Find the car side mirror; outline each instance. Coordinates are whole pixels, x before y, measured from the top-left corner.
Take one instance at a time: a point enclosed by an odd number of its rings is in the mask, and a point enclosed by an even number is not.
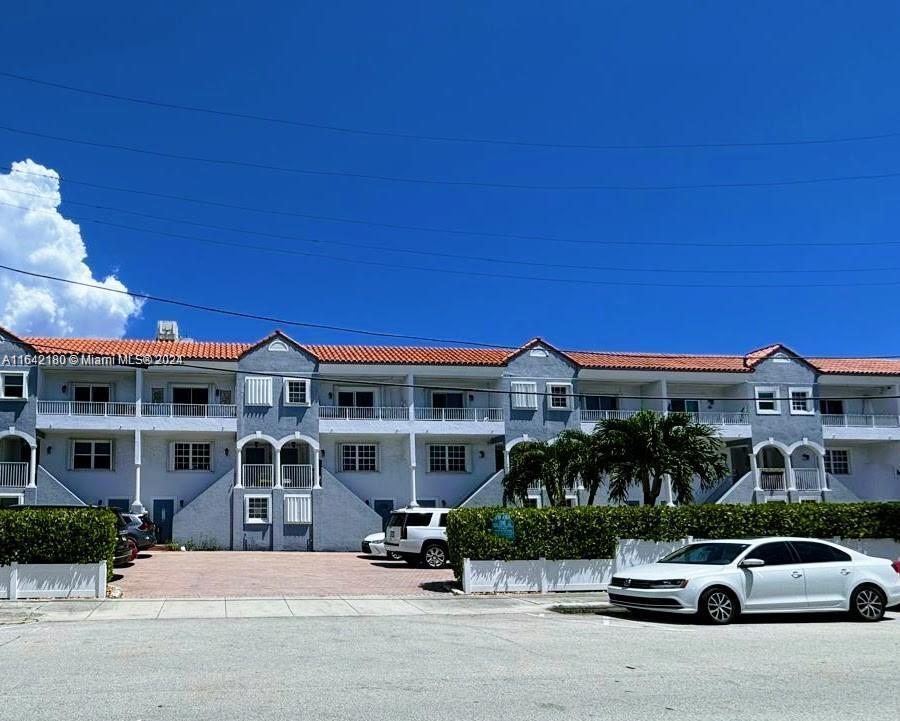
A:
[[[765,565],[765,561],[763,559],[755,558],[746,558],[740,562],[739,566],[744,568],[748,568],[761,567]]]

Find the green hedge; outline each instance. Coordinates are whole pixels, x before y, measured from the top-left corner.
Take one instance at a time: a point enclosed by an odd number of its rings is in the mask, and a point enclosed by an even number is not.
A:
[[[12,562],[25,563],[91,563],[106,559],[108,576],[112,575],[114,549],[117,536],[116,515],[107,509],[87,508],[75,508],[67,509],[32,507],[16,510],[0,510],[0,565],[7,565]]]
[[[614,555],[616,538],[630,538],[661,541],[675,541],[685,537],[714,538],[788,535],[808,537],[889,538],[900,540],[900,503],[758,504],[753,505],[703,504],[676,507],[658,506],[654,507],[606,506],[536,509],[491,507],[457,509],[448,514],[447,531],[451,561],[458,579],[462,573],[462,559],[493,560],[609,558]],[[514,541],[496,536],[491,531],[493,517],[500,512],[510,514],[516,531]]]

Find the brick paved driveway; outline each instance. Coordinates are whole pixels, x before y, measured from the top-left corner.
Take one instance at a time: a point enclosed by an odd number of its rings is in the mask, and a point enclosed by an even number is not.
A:
[[[186,552],[152,550],[143,552],[131,566],[115,569],[118,578],[112,582],[122,588],[125,598],[256,597],[382,596],[400,597],[446,595],[442,582],[452,580],[454,574],[448,569],[436,570],[412,567],[402,562],[392,562],[382,558],[372,558],[355,553],[257,552]]]

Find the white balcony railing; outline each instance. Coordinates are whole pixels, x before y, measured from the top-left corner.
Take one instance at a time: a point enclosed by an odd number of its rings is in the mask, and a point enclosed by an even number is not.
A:
[[[0,462],[0,487],[4,487],[25,488],[28,482],[29,470],[29,466],[28,462]]]
[[[309,489],[313,488],[313,481],[312,466],[307,464],[283,464],[281,468],[282,484],[284,488],[292,488]]]
[[[273,464],[242,464],[241,469],[242,483],[245,488],[273,488],[274,468]]]
[[[597,422],[610,419],[627,419],[632,417],[637,414],[640,410],[591,410],[583,409],[579,411],[580,413],[580,418],[582,422]]]
[[[834,427],[874,427],[895,428],[900,427],[900,416],[883,414],[821,414],[821,421],[823,426]]]
[[[776,491],[786,491],[785,474],[785,469],[781,468],[762,468],[758,470],[759,476],[759,485],[762,490],[771,492]]]
[[[136,416],[136,402],[96,402],[74,401],[48,401],[40,400],[37,405],[38,414],[57,415],[117,416]]]
[[[695,422],[707,425],[738,425],[749,424],[749,414],[745,412],[693,412],[689,414]]]
[[[205,418],[236,418],[236,406],[232,404],[186,404],[164,403],[142,403],[141,408],[142,415],[150,417],[182,417]]]
[[[336,406],[319,406],[319,415],[320,419],[339,420],[409,420],[409,407],[358,407]]]
[[[415,407],[415,420],[432,421],[503,421],[503,411],[499,408],[429,408]]]
[[[805,469],[793,469],[794,486],[797,490],[804,491],[819,491],[825,489],[818,469]]]

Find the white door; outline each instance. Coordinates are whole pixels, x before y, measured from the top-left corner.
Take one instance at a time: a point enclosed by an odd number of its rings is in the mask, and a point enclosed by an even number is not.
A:
[[[805,578],[808,605],[812,608],[839,608],[846,607],[853,575],[853,565],[849,554],[825,544],[808,541],[796,541],[791,543],[800,558]]]
[[[779,541],[761,544],[745,557],[765,560],[765,566],[741,569],[744,575],[745,599],[744,609],[750,611],[785,610],[805,608],[807,605],[804,572],[793,551],[787,543]]]

